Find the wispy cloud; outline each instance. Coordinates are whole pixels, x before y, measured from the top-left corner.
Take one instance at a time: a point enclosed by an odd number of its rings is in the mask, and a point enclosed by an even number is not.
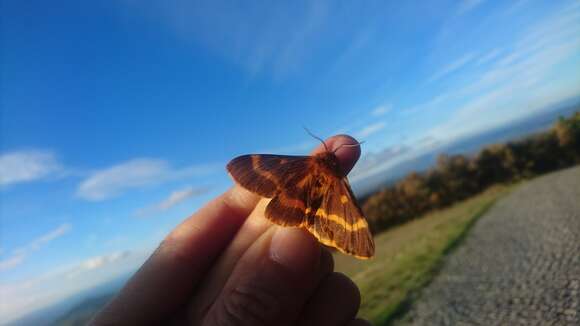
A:
[[[355,133],[355,137],[358,138],[365,138],[377,132],[378,132],[386,127],[386,122],[381,121],[383,122],[379,122],[371,124],[363,128],[357,132]]]
[[[101,256],[94,257],[89,259],[82,263],[82,268],[86,270],[90,270],[94,269],[101,268],[106,264],[114,263],[119,260],[127,258],[131,253],[128,251],[123,251],[119,252],[115,252],[109,255]]]
[[[16,267],[23,263],[28,257],[32,253],[39,250],[54,240],[59,238],[63,236],[69,232],[72,228],[71,224],[65,223],[52,230],[41,236],[33,240],[27,244],[17,249],[13,250],[12,255],[7,258],[0,261],[0,271],[8,270]]]
[[[446,65],[431,76],[428,81],[432,82],[452,73],[460,69],[470,62],[474,59],[475,55],[474,53],[468,53],[452,62]]]
[[[187,187],[187,188],[180,190],[175,191],[170,194],[168,198],[159,203],[157,206],[160,210],[166,210],[180,203],[189,198],[194,196],[198,196],[206,193],[209,191],[209,187],[198,187],[200,188]]]
[[[92,201],[98,201],[117,196],[131,189],[135,189],[160,184],[171,180],[208,174],[216,170],[216,166],[210,165],[190,166],[178,169],[173,168],[167,161],[157,159],[141,158],[122,163],[93,173],[80,184],[77,190],[77,195],[84,199]]]
[[[217,1],[150,1],[146,2],[124,1],[125,5],[139,7],[133,12],[145,12],[148,16],[158,20],[175,31],[177,36],[188,42],[193,42],[204,47],[227,61],[243,68],[251,76],[266,74],[279,79],[297,70],[296,68],[303,64],[315,53],[331,9],[325,1],[306,2],[306,6],[280,2],[266,6],[256,3],[246,3],[241,10],[226,10],[232,5],[225,1]]]
[[[547,19],[539,22],[524,33],[524,37],[514,42],[514,47],[502,55],[496,56],[489,68],[478,77],[473,78],[474,82],[456,91],[470,100],[458,107],[451,119],[432,129],[429,133],[439,139],[453,139],[508,124],[546,108],[552,104],[580,93],[580,79],[576,77],[565,77],[570,79],[567,84],[562,82],[563,75],[559,73],[557,78],[552,77],[556,68],[564,64],[572,57],[580,54],[580,6],[570,6],[562,8]],[[543,83],[547,80],[554,80],[550,83]]]
[[[371,115],[376,117],[385,115],[387,113],[392,110],[392,106],[388,105],[382,105],[377,107],[371,111]]]
[[[199,187],[195,188],[191,186],[186,187],[186,188],[174,191],[166,198],[160,202],[150,207],[140,209],[136,212],[136,216],[141,217],[149,216],[154,213],[165,211],[183,202],[189,198],[193,197],[200,196],[209,192],[210,187]]]
[[[28,150],[24,151],[18,151],[6,153],[0,156],[0,188],[13,184],[32,181],[42,179],[55,174],[62,170],[62,167],[55,156],[51,151],[35,150]]]
[[[475,64],[477,65],[481,65],[489,62],[496,58],[501,54],[501,50],[496,48],[483,55],[477,60]]]
[[[363,30],[356,31],[353,37],[353,41],[345,44],[346,47],[342,53],[338,55],[330,70],[330,74],[334,74],[338,71],[342,70],[350,61],[355,59],[371,44],[373,39],[378,31],[377,26],[372,24],[362,29]]]
[[[457,14],[461,15],[473,10],[484,2],[484,0],[465,0],[461,1],[457,9]]]
[[[507,125],[550,107],[554,104],[580,94],[580,76],[569,72],[570,59],[580,56],[580,4],[562,7],[551,15],[521,33],[522,37],[511,42],[512,47],[492,50],[474,62],[485,65],[467,75],[473,82],[440,94],[421,104],[406,110],[405,113],[428,113],[424,110],[445,109],[451,111],[450,118],[430,129],[416,133],[414,138],[406,142],[412,149],[390,160],[377,160],[357,171],[352,183],[361,182],[396,167],[425,153],[430,152],[464,137]]]
[[[0,281],[0,292],[4,298],[10,298],[10,300],[0,300],[0,324],[9,323],[31,312],[44,308],[80,292],[128,274],[136,270],[150,254],[153,248],[148,248],[144,250],[134,251],[122,250],[91,257],[83,260],[58,267],[52,270],[42,272],[35,276],[9,282]]]
[[[411,150],[410,148],[404,145],[395,145],[383,149],[377,152],[370,152],[361,157],[361,158],[349,175],[351,181],[356,182],[360,177],[366,175],[364,174],[378,165],[384,164],[387,162],[391,162],[396,160],[403,155]]]
[[[25,251],[34,251],[39,249],[50,242],[56,239],[61,237],[66,234],[72,229],[72,225],[68,223],[64,223],[58,227],[34,240],[25,247],[24,248]]]
[[[424,111],[432,109],[437,108],[443,103],[454,96],[452,92],[446,92],[438,95],[424,102],[402,111],[403,115],[408,115],[418,113],[424,113]]]
[[[131,255],[131,251],[125,250],[127,251],[112,252],[114,253],[98,256],[92,257],[84,261],[66,275],[70,278],[74,278],[84,271],[88,271],[97,269],[102,268],[108,264],[111,264],[127,258]]]
[[[282,43],[280,47],[281,51],[278,56],[273,58],[274,60],[272,69],[277,78],[281,78],[302,64],[310,53],[310,48],[305,45],[312,44],[318,38],[329,13],[329,9],[328,4],[321,2],[311,2],[305,9],[298,21],[291,30],[293,31],[289,36],[288,41]]]
[[[26,257],[22,254],[14,254],[6,259],[0,260],[0,271],[3,271],[15,268],[16,267],[23,263]]]
[[[510,2],[510,6],[504,11],[504,14],[507,15],[511,14],[521,9],[530,1],[528,0],[516,0]]]

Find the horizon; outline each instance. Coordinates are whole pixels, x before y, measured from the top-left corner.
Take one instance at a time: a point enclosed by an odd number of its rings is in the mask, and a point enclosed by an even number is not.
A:
[[[143,3],[131,1],[83,4],[66,1],[57,9],[49,4],[28,5],[3,2],[0,153],[0,323],[9,322],[135,270],[175,225],[232,184],[224,168],[229,159],[246,153],[305,154],[319,143],[302,130],[303,125],[322,138],[345,132],[364,142],[362,159],[349,176],[353,182],[380,175],[397,164],[461,140],[549,112],[554,105],[580,96],[580,2],[520,0],[506,4],[482,0],[394,3],[377,2],[364,7],[349,5],[335,6],[322,2],[264,7],[253,5],[228,11],[218,2],[190,4],[184,1],[170,3],[154,0]],[[384,154],[389,154],[387,159],[371,160]]]

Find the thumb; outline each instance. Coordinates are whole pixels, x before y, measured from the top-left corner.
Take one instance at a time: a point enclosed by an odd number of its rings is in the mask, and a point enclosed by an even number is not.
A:
[[[322,277],[331,271],[332,267],[321,259],[321,248],[314,238],[303,230],[296,228],[273,227],[252,245],[239,261],[221,293],[208,312],[204,321],[204,325],[289,325],[298,318],[300,312]]]

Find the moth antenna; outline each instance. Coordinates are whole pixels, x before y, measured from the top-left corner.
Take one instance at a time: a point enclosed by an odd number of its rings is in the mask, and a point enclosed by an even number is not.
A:
[[[327,153],[328,152],[329,152],[328,148],[326,144],[323,140],[312,133],[305,127],[303,125],[303,127],[308,134],[314,138],[320,141],[323,145]]]
[[[354,147],[362,145],[365,141],[361,141],[363,142],[358,142],[354,144],[342,144],[334,150],[332,152],[333,154],[341,148],[344,147]]]

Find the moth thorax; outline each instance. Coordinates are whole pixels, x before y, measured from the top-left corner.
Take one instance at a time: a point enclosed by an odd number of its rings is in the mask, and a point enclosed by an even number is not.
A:
[[[325,173],[329,173],[337,177],[341,177],[341,171],[338,160],[335,154],[331,152],[323,152],[315,156],[316,161],[318,165]]]

